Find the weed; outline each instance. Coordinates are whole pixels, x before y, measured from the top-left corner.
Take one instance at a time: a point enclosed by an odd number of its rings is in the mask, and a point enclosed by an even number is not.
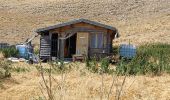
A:
[[[119,46],[114,46],[112,50],[112,53],[115,55],[119,54]]]
[[[101,60],[101,68],[103,72],[104,73],[108,73],[109,71],[109,59],[105,58]]]
[[[12,77],[11,76],[10,68],[11,64],[9,61],[0,61],[0,78]]]
[[[61,74],[61,83],[60,87],[61,87],[60,91],[61,89],[60,94],[60,99],[63,99],[64,95],[63,90],[64,92],[65,77],[65,75],[64,75],[68,69],[65,65],[63,61],[58,61],[54,62],[49,62],[49,66],[50,64],[49,68],[44,68],[44,67],[41,63],[40,61],[40,65],[35,67],[37,68],[37,69],[40,73],[41,77],[43,81],[43,83],[40,83],[41,87],[41,89],[40,89],[45,99],[51,100],[55,100],[55,96],[54,89],[52,89],[53,81],[51,80],[56,80],[52,75],[52,73],[57,71],[58,72]],[[45,78],[47,75],[47,79]],[[44,95],[46,94],[49,96]]]
[[[34,52],[34,54],[38,55],[39,53],[39,49],[35,49]]]
[[[12,67],[11,70],[12,71],[19,73],[24,72],[29,72],[30,70],[30,69],[22,67]]]
[[[96,58],[94,57],[95,58],[90,59],[92,60],[86,59],[86,65],[87,69],[94,73],[98,72],[99,66]]]

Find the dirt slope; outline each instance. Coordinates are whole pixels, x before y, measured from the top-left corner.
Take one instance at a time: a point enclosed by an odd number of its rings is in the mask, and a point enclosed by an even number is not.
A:
[[[86,18],[116,27],[117,27],[122,37],[115,41],[115,43],[129,42],[129,39],[132,43],[139,44],[146,42],[161,42],[170,43],[170,0],[1,0],[0,3],[0,42],[20,43],[25,40],[33,34],[35,29],[46,26],[51,25],[62,22],[77,18]],[[38,38],[33,42],[38,43]]]

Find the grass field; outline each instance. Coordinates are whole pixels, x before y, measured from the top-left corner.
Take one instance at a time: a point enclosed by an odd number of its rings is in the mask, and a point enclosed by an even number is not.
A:
[[[62,75],[59,73],[53,73],[52,75],[54,79],[52,82],[53,90],[56,99],[61,97],[61,93],[63,94],[62,99],[65,100],[80,100],[93,99],[97,100],[101,98],[101,90],[102,82],[101,78],[102,76],[96,73],[93,73],[87,70],[84,63],[73,63],[71,64],[71,68],[68,73],[67,71],[64,75],[64,83],[62,92],[61,90],[61,84],[63,84],[62,79]],[[36,65],[30,65],[23,63],[15,63],[11,66],[16,69],[21,68],[19,69],[26,69],[26,71],[20,70],[21,71],[14,70],[11,72],[12,76],[11,78],[1,79],[0,82],[0,100],[23,100],[43,98],[43,96],[41,92],[41,85],[39,85],[43,83],[40,73],[39,74],[35,66],[38,66]],[[122,91],[121,99],[126,100],[140,100],[138,99],[145,100],[168,100],[170,97],[169,92],[170,94],[170,76],[166,74],[164,74],[160,76],[144,75],[134,76],[128,76],[126,79],[125,84]],[[122,83],[124,76],[115,76],[113,77],[112,75],[104,74],[103,77],[103,99],[106,100],[108,99],[108,93],[110,90],[110,88],[114,77],[115,81],[114,84],[112,90],[111,88],[110,100],[114,100],[115,99],[116,87],[120,88],[119,87]],[[50,65],[46,64],[42,65],[47,67]],[[48,79],[48,76],[45,76],[46,79]]]

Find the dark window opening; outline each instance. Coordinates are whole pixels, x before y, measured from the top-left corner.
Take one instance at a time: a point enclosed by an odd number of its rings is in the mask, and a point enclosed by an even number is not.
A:
[[[53,57],[57,57],[58,55],[58,34],[52,34],[51,47],[51,56]]]

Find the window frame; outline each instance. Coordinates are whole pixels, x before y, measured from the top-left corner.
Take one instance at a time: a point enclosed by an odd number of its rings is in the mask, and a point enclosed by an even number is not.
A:
[[[104,43],[105,42],[104,35],[105,37],[104,33],[100,32],[102,33],[91,33],[90,40],[90,48],[93,49],[104,49],[105,48]],[[100,39],[98,38],[101,38],[101,37],[99,37],[101,34],[102,37],[102,41],[103,42],[100,42],[102,44],[101,48],[99,42],[99,41],[101,41]],[[95,35],[95,40],[94,38],[95,41],[95,43],[93,45],[92,42],[94,42],[93,40],[92,40]],[[93,37],[93,35],[94,35],[94,36]]]

